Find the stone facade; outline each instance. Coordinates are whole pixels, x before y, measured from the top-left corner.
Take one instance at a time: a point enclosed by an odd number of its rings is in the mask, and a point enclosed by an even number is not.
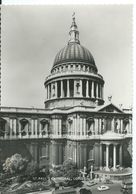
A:
[[[104,82],[103,77],[99,74],[92,55],[87,49],[80,45],[79,34],[74,16],[70,30],[70,39],[67,46],[62,49],[56,56],[50,75],[46,79],[44,84],[46,92],[45,109],[1,107],[0,112],[0,154],[1,162],[14,153],[20,153],[33,162],[40,163],[43,159],[47,162],[56,165],[62,164],[66,159],[70,158],[77,163],[77,165],[81,170],[84,166],[88,167],[93,160],[95,169],[100,169],[105,166],[107,171],[112,167],[115,169],[117,165],[128,167],[131,166],[132,117],[132,113],[131,110],[122,110],[110,102],[108,104],[104,104]]]

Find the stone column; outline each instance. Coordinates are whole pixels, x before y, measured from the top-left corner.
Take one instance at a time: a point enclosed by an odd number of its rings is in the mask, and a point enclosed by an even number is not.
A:
[[[19,138],[22,138],[21,129],[21,124],[19,119],[18,122],[18,126]]]
[[[131,135],[132,131],[132,119],[129,119],[129,126],[128,133],[130,133]]]
[[[98,98],[98,92],[99,88],[98,87],[98,83],[96,83],[96,98]]]
[[[56,130],[57,128],[56,133],[57,136],[60,135],[60,129],[61,125],[60,120],[58,117],[56,120]]]
[[[83,126],[84,132],[84,136],[86,136],[86,118],[82,119],[84,120],[84,128]]]
[[[80,80],[80,97],[83,97],[82,90],[82,80]]]
[[[63,85],[63,80],[61,80],[61,98],[65,97],[64,96]]]
[[[100,171],[102,168],[102,144],[100,144]]]
[[[48,99],[50,98],[49,91],[50,93],[49,89],[49,85],[48,83],[47,87]]]
[[[75,117],[73,118],[74,124],[73,122],[74,132],[74,138],[76,134],[76,118]]]
[[[73,126],[73,137],[75,134],[75,118],[73,116],[73,124],[72,122]],[[68,132],[68,134],[69,134],[69,133]]]
[[[95,118],[94,131],[95,134],[98,135],[98,118]]]
[[[47,85],[45,88],[46,98],[47,100],[48,98],[47,89]]]
[[[53,142],[53,148],[52,153],[53,151],[52,155],[53,153],[53,160],[55,165],[58,165],[59,161],[59,152],[58,147],[59,149],[58,144],[57,142]]]
[[[33,137],[34,133],[34,129],[33,122],[33,118],[31,121],[31,134]]]
[[[17,127],[16,126],[17,121],[16,118],[13,120],[13,124],[14,128],[13,126],[14,135],[15,135],[17,131],[16,130]]]
[[[101,122],[102,122],[100,117],[99,120],[99,133],[101,136]]]
[[[82,127],[83,120],[84,119],[80,117],[80,137],[82,137],[82,131],[83,125]]]
[[[37,119],[34,120],[35,124],[35,134],[37,138]]]
[[[132,117],[130,120],[130,133],[132,133]]]
[[[55,96],[57,99],[58,95],[58,84],[56,80],[55,85]]]
[[[77,116],[75,119],[75,135],[77,138]]]
[[[86,97],[89,97],[89,80],[86,80]]]
[[[76,97],[76,80],[74,80],[74,97]]]
[[[29,136],[29,131],[31,127],[30,125],[30,121],[28,121],[27,125],[26,136],[24,137],[28,138]]]
[[[109,171],[109,144],[106,144],[106,170]]]
[[[111,129],[114,133],[114,127],[115,129],[114,124],[114,118],[112,118],[111,124],[111,128],[113,129]]]
[[[77,152],[76,145],[74,145],[74,154],[75,164],[77,161]]]
[[[42,128],[40,120],[38,125],[39,129],[39,136],[42,137],[42,131],[41,126]],[[30,127],[31,129],[31,126]]]
[[[48,83],[47,87],[48,93],[48,99],[50,99],[50,87]]]
[[[69,80],[67,80],[67,97],[70,97],[70,91],[69,84]]]
[[[50,85],[50,98],[52,98],[53,89],[52,88],[53,84],[51,82]]]
[[[102,100],[103,98],[103,86],[102,84],[101,90]]]
[[[10,118],[10,125],[9,138],[12,138],[13,126],[12,127],[13,123],[13,119]]]
[[[94,81],[92,81],[91,93],[91,97],[94,98]]]
[[[45,89],[46,87],[46,99],[48,99],[48,85],[46,85]]]
[[[102,98],[101,91],[101,84],[99,84],[99,93],[100,93],[99,97]]]
[[[113,169],[116,170],[116,146],[118,146],[114,144],[113,147]]]
[[[122,144],[120,144],[119,151],[119,165],[122,166]]]
[[[123,119],[121,119],[120,127],[121,135],[123,131]]]
[[[63,147],[62,143],[59,143],[58,147],[59,145],[59,164],[62,164],[63,162],[63,157],[62,159],[63,154],[63,150],[62,145]]]
[[[81,116],[77,115],[77,135],[79,139],[80,129],[80,117]]]
[[[59,119],[59,134],[61,137],[62,133],[62,121],[63,120]]]
[[[52,125],[51,123],[51,136],[55,137],[54,136],[56,135],[57,131],[56,127],[57,128],[55,121],[55,119],[53,117],[51,120]]]

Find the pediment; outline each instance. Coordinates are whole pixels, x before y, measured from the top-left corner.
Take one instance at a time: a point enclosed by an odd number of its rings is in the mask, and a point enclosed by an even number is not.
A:
[[[107,112],[112,113],[110,112],[115,113],[123,113],[123,111],[113,104],[112,103],[107,105],[106,105],[102,107],[99,107],[101,108],[97,111],[100,112]]]

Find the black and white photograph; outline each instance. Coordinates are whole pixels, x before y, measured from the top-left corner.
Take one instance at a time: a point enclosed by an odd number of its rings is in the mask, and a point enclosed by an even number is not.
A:
[[[133,4],[120,4],[58,5],[2,5],[0,10],[1,16],[1,53],[0,58],[1,62],[0,75],[0,194],[97,194],[101,193],[106,194],[132,194],[132,177],[133,173],[132,168],[132,144],[133,86],[133,62],[132,58],[133,48],[133,23],[132,19],[133,11]]]

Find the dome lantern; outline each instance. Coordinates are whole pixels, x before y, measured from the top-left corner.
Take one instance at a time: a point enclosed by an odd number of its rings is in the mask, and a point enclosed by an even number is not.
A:
[[[70,35],[70,39],[68,43],[76,43],[80,44],[79,37],[79,33],[75,20],[75,11],[72,16],[72,21],[73,19],[72,24],[72,26],[71,24],[69,35]]]

